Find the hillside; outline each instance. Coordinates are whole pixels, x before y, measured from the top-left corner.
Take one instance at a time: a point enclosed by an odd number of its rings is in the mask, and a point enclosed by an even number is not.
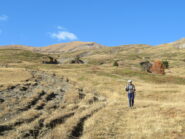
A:
[[[2,45],[1,47],[0,45],[0,49],[19,49],[26,50],[33,51],[36,49],[34,47],[22,45]]]
[[[28,50],[20,49],[16,49],[8,48],[10,49],[5,48],[7,49],[0,49],[0,64],[8,64],[13,63],[11,64],[15,63],[13,64],[17,63],[21,64],[23,62],[38,63],[38,62],[40,63],[44,54],[36,53]]]
[[[39,50],[40,52],[49,53],[56,53],[69,52],[73,52],[75,51],[87,49],[88,50],[101,48],[105,47],[105,46],[98,44],[94,42],[82,42],[76,41],[74,42],[64,43],[52,45],[45,47],[40,47]]]
[[[146,48],[152,47],[153,46],[142,44],[138,44],[122,45],[114,47],[108,47],[104,45],[99,44],[94,42],[88,42],[72,41],[74,42],[62,43],[57,44],[41,47],[36,47],[21,45],[8,45],[0,46],[0,49],[18,49],[27,50],[35,52],[51,54],[69,53],[72,53],[78,51],[95,51],[99,52],[102,50],[105,52],[111,52],[115,53],[117,51],[127,50],[127,48],[133,48],[131,49],[137,48],[135,49],[139,48],[141,50],[137,51],[138,53],[142,51],[141,49]],[[163,49],[178,48],[185,48],[185,40],[184,38],[174,42],[163,44],[155,46],[155,47],[159,47]],[[168,48],[165,48],[166,47]]]
[[[181,48],[185,48],[185,38],[183,38],[174,42],[164,44],[158,45],[161,46],[165,46],[172,47]]]
[[[8,66],[0,66],[0,138],[13,139],[11,138],[24,139],[113,139],[136,139],[140,138],[147,139],[147,138],[154,139],[185,138],[185,119],[184,121],[185,112],[184,108],[185,102],[184,93],[185,75],[185,49],[180,49],[171,43],[157,46],[141,45],[125,45],[114,47],[101,47],[90,49],[87,43],[77,42],[73,42],[69,48],[67,44],[60,44],[56,45],[57,49],[51,48],[56,46],[47,46],[40,54],[41,50],[30,50],[0,49],[0,64],[4,64],[8,63]],[[169,69],[166,69],[166,75],[153,74],[142,71],[139,65],[140,61],[153,61],[158,60],[169,60]],[[67,63],[55,64],[41,64],[42,57],[49,55],[62,60],[67,60],[79,56],[86,64],[71,64]],[[133,109],[128,108],[128,103],[127,96],[124,89],[128,79],[132,79],[137,91],[135,101],[135,105]],[[120,66],[115,68],[112,63],[118,59]],[[85,44],[85,49],[76,49],[76,46],[84,47]],[[54,52],[62,47],[60,54]]]
[[[79,50],[89,49],[89,50],[93,49],[104,48],[105,46],[98,44],[94,42],[87,42],[73,41],[75,42],[64,43],[56,44],[43,47],[35,47],[20,45],[10,45],[0,46],[0,49],[18,49],[29,50],[34,52],[49,53],[58,53],[67,52],[71,52]]]

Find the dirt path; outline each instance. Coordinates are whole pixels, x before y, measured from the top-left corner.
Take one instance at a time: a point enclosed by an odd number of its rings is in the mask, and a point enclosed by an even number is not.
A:
[[[136,106],[133,108],[128,108],[127,99],[121,96],[115,100],[109,102],[106,108],[96,114],[93,118],[97,120],[96,122],[89,121],[89,122],[86,126],[86,132],[85,130],[86,136],[84,133],[83,139],[89,138],[89,137],[101,139],[113,139],[111,138],[118,139],[126,139],[149,138],[178,138],[180,139],[185,137],[185,133],[182,131],[185,131],[185,127],[183,123],[185,122],[183,115],[185,115],[185,111],[184,111],[178,106],[183,106],[178,103],[172,105],[172,101],[167,103],[154,100],[140,100],[136,98]],[[94,127],[92,131],[92,127]]]

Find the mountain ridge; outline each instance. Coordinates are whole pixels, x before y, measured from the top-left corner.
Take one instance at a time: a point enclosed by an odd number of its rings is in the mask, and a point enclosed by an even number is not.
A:
[[[73,41],[74,42],[59,43],[41,47],[36,47],[24,45],[4,45],[0,46],[0,49],[20,49],[27,50],[35,52],[46,53],[57,53],[68,52],[72,52],[80,50],[86,50],[91,49],[89,50],[96,49],[105,48],[109,47],[95,42],[89,42]],[[164,47],[166,46],[178,48],[185,48],[185,38],[182,38],[182,39],[172,42],[162,44],[153,46],[156,47],[154,46],[160,47]],[[141,44],[126,44],[128,45],[124,45],[114,46],[115,47],[134,47],[145,46],[149,47],[153,45]]]
[[[107,46],[99,44],[95,42],[87,42],[73,41],[75,42],[62,43],[50,45],[42,47],[35,47],[24,45],[4,45],[0,46],[0,49],[19,49],[28,50],[36,52],[51,53],[69,52],[76,51],[76,50],[89,49],[94,49],[107,47]]]

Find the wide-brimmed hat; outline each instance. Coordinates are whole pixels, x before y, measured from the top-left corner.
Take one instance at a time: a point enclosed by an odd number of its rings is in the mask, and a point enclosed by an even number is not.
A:
[[[133,80],[128,80],[128,83],[131,83],[132,81]]]

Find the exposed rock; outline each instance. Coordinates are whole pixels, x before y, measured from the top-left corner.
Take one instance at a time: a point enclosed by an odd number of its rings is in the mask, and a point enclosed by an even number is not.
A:
[[[3,103],[4,101],[4,99],[0,98],[0,103]]]
[[[74,59],[72,58],[60,58],[58,59],[57,59],[60,64],[70,64],[70,62]]]
[[[20,91],[26,91],[28,88],[28,86],[21,86]]]
[[[69,63],[74,64],[84,64],[84,61],[81,60],[79,56],[77,56],[77,58],[76,56],[74,60],[70,60],[72,61]]]
[[[155,61],[152,66],[150,70],[152,73],[161,74],[165,74],[165,68],[162,62],[158,60],[159,61]]]
[[[143,71],[150,72],[152,72],[150,70],[152,66],[152,64],[148,61],[143,61],[145,62],[140,62],[140,65]]]
[[[91,51],[87,51],[89,52],[83,52],[77,55],[80,57],[83,57],[88,56],[93,54],[93,52]]]
[[[46,56],[44,57],[43,58],[42,63],[45,64],[58,64],[58,63],[57,59],[54,58],[50,56]]]

